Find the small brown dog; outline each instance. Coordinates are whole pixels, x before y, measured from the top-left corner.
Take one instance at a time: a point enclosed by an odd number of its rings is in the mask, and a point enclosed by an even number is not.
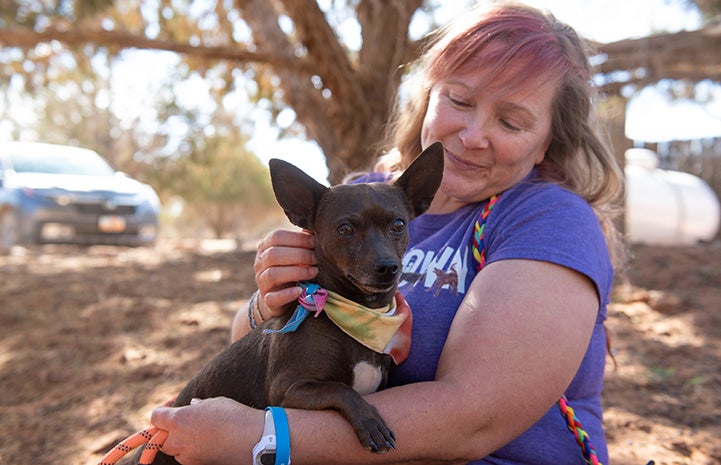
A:
[[[173,405],[188,405],[191,399],[224,396],[256,408],[264,408],[270,405],[304,409],[335,409],[349,421],[363,446],[375,452],[384,452],[395,447],[395,437],[375,408],[360,396],[384,387],[391,362],[389,354],[372,350],[344,332],[323,312],[307,319],[292,332],[278,332],[289,320],[291,312],[286,312],[285,316],[267,321],[230,346],[202,369],[183,389]],[[270,171],[275,196],[292,223],[315,233],[318,274],[316,283],[323,288],[370,309],[378,309],[390,305],[396,294],[402,267],[401,261],[409,240],[407,227],[411,219],[427,209],[440,184],[443,170],[443,149],[441,143],[435,143],[423,152],[393,184],[371,183],[325,187],[292,165],[279,160],[271,160]],[[177,464],[172,457],[159,453],[153,464]],[[362,386],[362,394],[353,389]],[[371,380],[361,377],[370,373]]]

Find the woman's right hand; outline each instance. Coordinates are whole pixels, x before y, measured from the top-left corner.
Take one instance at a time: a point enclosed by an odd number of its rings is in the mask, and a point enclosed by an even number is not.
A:
[[[270,233],[259,243],[254,264],[255,278],[259,291],[259,303],[262,317],[266,319],[279,316],[288,308],[288,304],[298,299],[302,292],[302,288],[296,284],[301,281],[313,279],[317,275],[316,258],[313,250],[315,246],[315,237],[312,232],[304,230],[287,230],[279,229]]]

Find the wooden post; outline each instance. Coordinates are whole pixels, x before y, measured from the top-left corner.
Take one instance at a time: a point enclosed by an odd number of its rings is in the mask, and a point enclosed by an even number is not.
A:
[[[615,96],[606,96],[599,108],[599,118],[601,122],[606,128],[610,144],[614,152],[617,161],[622,170],[625,168],[625,152],[633,146],[632,141],[626,136],[625,131],[626,109],[627,99],[621,96],[613,95]],[[622,199],[623,212],[619,217],[617,225],[621,231],[625,231],[625,199]]]

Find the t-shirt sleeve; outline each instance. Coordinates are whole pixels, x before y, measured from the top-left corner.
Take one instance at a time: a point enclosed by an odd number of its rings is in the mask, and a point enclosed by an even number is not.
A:
[[[525,259],[551,262],[577,271],[589,277],[596,285],[603,306],[607,305],[613,273],[606,243],[600,224],[591,207],[579,196],[556,185],[537,185],[504,194],[488,218],[486,236],[486,256],[488,265],[495,261],[511,259]]]
[[[359,173],[354,176],[352,175],[344,181],[349,184],[356,184],[378,182],[388,182],[391,178],[391,173],[369,172]]]

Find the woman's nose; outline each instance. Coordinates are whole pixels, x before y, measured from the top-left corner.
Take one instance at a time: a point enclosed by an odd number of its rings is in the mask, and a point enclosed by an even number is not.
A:
[[[465,125],[459,132],[459,137],[466,148],[479,149],[487,148],[489,144],[487,127],[485,123],[477,120],[473,121],[468,121]]]

